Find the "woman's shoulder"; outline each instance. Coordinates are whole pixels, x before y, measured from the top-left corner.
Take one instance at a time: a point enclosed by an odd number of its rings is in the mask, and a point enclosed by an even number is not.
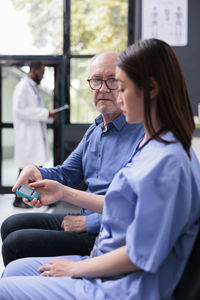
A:
[[[173,177],[179,174],[184,170],[188,170],[192,168],[191,161],[181,143],[179,142],[171,135],[164,136],[163,138],[172,143],[165,143],[155,140],[153,140],[133,157],[132,163],[127,167],[127,172],[133,174],[132,176],[139,178],[143,178],[147,177],[149,180],[154,178],[162,174],[172,174]]]

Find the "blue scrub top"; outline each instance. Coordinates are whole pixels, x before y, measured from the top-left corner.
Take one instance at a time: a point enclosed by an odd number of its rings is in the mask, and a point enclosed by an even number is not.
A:
[[[152,139],[146,146],[133,157],[132,161],[117,173],[107,192],[103,214],[101,232],[97,247],[97,256],[125,245],[127,253],[131,261],[142,270],[114,278],[105,280],[90,280],[90,289],[92,281],[95,289],[99,286],[99,291],[104,288],[104,297],[110,299],[145,300],[172,299],[172,293],[182,274],[199,229],[200,203],[200,164],[191,148],[191,161],[182,146],[179,142],[171,144],[165,144]],[[169,132],[162,137],[169,141],[175,140],[173,134]]]

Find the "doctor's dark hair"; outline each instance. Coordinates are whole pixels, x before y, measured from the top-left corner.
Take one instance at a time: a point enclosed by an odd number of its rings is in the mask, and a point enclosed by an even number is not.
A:
[[[29,66],[31,71],[33,69],[38,70],[39,69],[43,66],[45,65],[40,61],[34,61],[32,62],[31,62]]]
[[[192,134],[195,128],[192,110],[183,74],[177,58],[171,47],[163,41],[155,39],[148,39],[139,41],[130,46],[124,51],[120,55],[116,62],[116,66],[123,70],[130,79],[135,83],[138,88],[143,90],[144,96],[144,111],[145,123],[149,131],[152,135],[156,133],[153,127],[150,112],[150,102],[151,82],[150,78],[154,78],[158,85],[158,95],[156,96],[157,104],[157,116],[159,121],[164,125],[166,129],[171,131],[182,144],[188,155],[190,157],[189,149],[191,145]],[[157,139],[165,143],[168,143],[161,138],[155,137]]]

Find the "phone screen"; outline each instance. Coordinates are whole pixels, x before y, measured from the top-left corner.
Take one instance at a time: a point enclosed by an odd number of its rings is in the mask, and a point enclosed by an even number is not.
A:
[[[19,189],[19,191],[27,195],[31,196],[34,192],[35,191],[25,186],[21,186]]]

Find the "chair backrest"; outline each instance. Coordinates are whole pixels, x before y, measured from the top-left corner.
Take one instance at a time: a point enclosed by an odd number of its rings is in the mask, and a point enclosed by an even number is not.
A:
[[[200,233],[199,231],[196,241],[194,245],[190,256],[183,274],[179,283],[175,290],[175,291],[174,295],[176,300],[200,300]]]

